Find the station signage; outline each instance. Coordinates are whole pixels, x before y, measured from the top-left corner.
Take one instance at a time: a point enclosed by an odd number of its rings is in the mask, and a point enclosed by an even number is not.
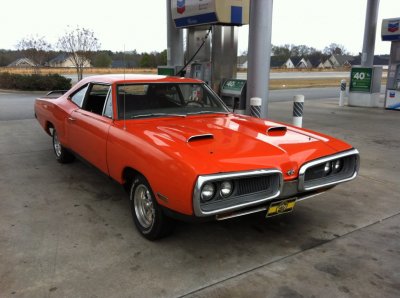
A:
[[[381,32],[382,40],[385,41],[400,41],[400,18],[393,18],[389,19],[383,19],[382,22]]]
[[[227,79],[223,86],[224,91],[225,90],[229,90],[236,91],[240,92],[246,83],[246,80],[233,79],[229,79],[228,81]]]
[[[369,93],[371,92],[372,80],[373,69],[371,68],[357,67],[353,67],[351,70],[350,91],[353,92],[362,92]]]
[[[214,24],[233,25],[239,25],[248,24],[249,6],[249,0],[171,0],[171,12],[174,23],[177,28],[185,28],[189,27]]]

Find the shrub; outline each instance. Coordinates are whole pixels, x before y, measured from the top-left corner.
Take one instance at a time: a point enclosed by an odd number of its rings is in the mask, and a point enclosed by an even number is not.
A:
[[[29,90],[45,91],[56,90],[66,90],[71,88],[71,79],[62,76],[58,74],[39,75],[39,74],[26,75],[20,74],[12,74],[4,72],[5,73],[0,73],[0,88],[6,89]]]

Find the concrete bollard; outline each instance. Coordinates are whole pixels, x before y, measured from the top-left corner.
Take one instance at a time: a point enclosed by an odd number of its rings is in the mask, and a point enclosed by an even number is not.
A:
[[[293,99],[294,100],[293,107],[293,125],[298,127],[302,127],[303,112],[304,100],[304,95],[295,95]]]
[[[262,99],[258,97],[252,97],[254,98],[250,98],[250,108],[251,116],[259,118],[261,117],[261,105]]]
[[[340,107],[344,106],[345,97],[346,89],[346,81],[344,78],[342,81],[341,79],[340,89],[341,87],[339,101],[339,105]]]

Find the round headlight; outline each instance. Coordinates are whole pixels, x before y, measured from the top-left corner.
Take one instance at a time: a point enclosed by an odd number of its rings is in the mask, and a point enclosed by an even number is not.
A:
[[[327,175],[330,173],[331,169],[331,164],[330,162],[326,162],[324,168],[324,174]]]
[[[333,161],[332,165],[334,173],[335,172],[339,172],[341,170],[343,163],[341,159],[339,159],[334,161]]]
[[[220,194],[221,196],[226,198],[227,197],[231,195],[233,190],[233,185],[231,181],[224,181],[221,183]]]
[[[215,193],[215,187],[213,183],[206,183],[202,188],[200,196],[202,201],[208,201],[212,199]]]

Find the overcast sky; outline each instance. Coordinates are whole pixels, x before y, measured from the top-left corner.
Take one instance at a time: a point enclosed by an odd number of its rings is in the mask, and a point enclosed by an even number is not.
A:
[[[56,1],[51,0],[13,0],[3,1],[0,19],[0,49],[14,49],[18,41],[24,37],[32,35],[44,36],[49,43],[56,43],[59,36],[63,34],[68,26],[89,28],[94,31],[101,43],[101,48],[114,51],[131,50],[135,49],[139,52],[150,51],[160,51],[166,48],[166,0],[123,0],[103,1],[81,0]],[[362,45],[367,0],[275,0],[273,11],[273,26],[272,41],[273,45],[292,44],[304,44],[321,50],[332,42],[344,45],[347,50],[355,54],[361,51]],[[380,30],[382,18],[400,17],[400,0],[381,0],[380,2],[375,54],[388,54],[390,50],[390,42],[382,42],[380,38]],[[245,51],[247,47],[248,26],[244,26],[239,29],[239,51]]]

